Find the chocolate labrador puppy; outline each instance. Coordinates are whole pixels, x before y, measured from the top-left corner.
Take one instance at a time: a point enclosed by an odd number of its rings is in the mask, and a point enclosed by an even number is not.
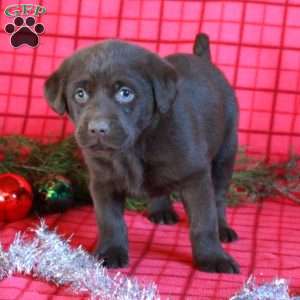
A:
[[[238,264],[222,249],[221,242],[231,242],[237,238],[235,231],[228,226],[225,215],[226,195],[231,177],[237,148],[237,106],[235,94],[224,76],[210,60],[208,37],[200,34],[196,39],[193,54],[175,54],[162,58],[140,47],[117,40],[110,40],[79,51],[64,61],[60,68],[45,83],[45,94],[51,107],[59,114],[67,113],[76,126],[75,137],[83,153],[90,175],[90,189],[94,204],[101,240],[96,247],[95,254],[98,258],[102,258],[108,267],[122,267],[128,264],[128,242],[126,225],[123,216],[126,195],[141,195],[149,198],[149,216],[152,221],[158,223],[175,223],[178,217],[172,208],[168,195],[174,190],[180,192],[189,218],[192,252],[196,266],[205,271],[214,272],[239,273]]]

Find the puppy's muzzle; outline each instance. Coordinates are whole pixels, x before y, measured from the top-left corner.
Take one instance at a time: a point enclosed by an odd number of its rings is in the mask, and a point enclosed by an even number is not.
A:
[[[126,142],[127,136],[124,130],[120,125],[117,120],[110,118],[101,117],[97,117],[89,120],[86,130],[87,132],[89,144],[93,143],[88,147],[92,150],[115,150],[120,148]]]

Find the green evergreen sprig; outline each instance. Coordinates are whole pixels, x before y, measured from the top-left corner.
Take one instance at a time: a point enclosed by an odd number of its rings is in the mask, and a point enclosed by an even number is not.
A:
[[[88,173],[73,135],[59,142],[45,144],[40,142],[23,136],[17,136],[4,136],[0,137],[0,173],[10,172],[19,174],[27,178],[32,185],[35,192],[41,181],[53,175],[63,175],[71,181],[76,199],[75,199],[78,204],[90,202],[91,201],[88,189]],[[278,163],[268,164],[262,161],[257,161],[250,158],[241,151],[238,156],[236,167],[232,180],[228,197],[229,201],[229,205],[235,205],[245,201],[258,201],[264,198],[278,195],[282,195],[295,201],[300,203],[300,183],[299,156],[292,156],[289,161],[282,163]],[[141,199],[127,198],[127,209],[142,211],[146,208],[146,201]],[[173,198],[177,198],[173,194]]]
[[[0,137],[0,154],[2,157],[2,161],[0,158],[0,173],[10,172],[19,174],[27,178],[32,185],[34,192],[36,192],[41,181],[48,177],[50,178],[53,175],[63,175],[71,181],[74,193],[77,202],[83,202],[90,201],[90,196],[87,188],[88,184],[88,178],[86,168],[82,160],[75,141],[74,137],[69,137],[61,141],[54,143],[45,144],[23,136],[17,136],[4,136]]]
[[[234,205],[244,201],[248,201],[255,202],[269,197],[282,196],[290,199],[300,204],[300,167],[299,169],[300,156],[296,155],[291,155],[288,161],[276,163],[267,163],[263,161],[258,161],[246,155],[244,151],[240,150],[236,163],[235,170],[233,174],[232,181],[229,192],[229,204]]]

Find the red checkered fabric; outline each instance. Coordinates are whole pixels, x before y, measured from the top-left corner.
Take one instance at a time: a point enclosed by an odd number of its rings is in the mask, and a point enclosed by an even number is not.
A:
[[[228,216],[230,223],[239,235],[240,239],[235,243],[224,245],[227,251],[234,256],[241,266],[241,275],[213,274],[201,272],[193,268],[187,221],[186,216],[181,205],[177,204],[176,209],[180,216],[180,222],[175,225],[154,225],[140,214],[133,212],[126,212],[126,220],[129,230],[130,266],[120,271],[136,278],[142,282],[156,282],[163,300],[168,298],[182,300],[190,299],[211,300],[223,300],[228,299],[240,289],[249,275],[254,274],[260,282],[272,280],[276,277],[284,277],[289,281],[291,292],[300,294],[300,237],[299,233],[300,223],[300,206],[281,199],[265,201],[261,204],[255,204],[229,209]],[[38,300],[45,299],[49,300],[82,299],[84,298],[73,294],[67,288],[59,287],[33,278],[21,276],[14,276],[0,282],[0,300],[7,300]],[[92,207],[76,208],[64,214],[48,216],[45,220],[51,229],[58,225],[58,232],[67,236],[73,235],[72,245],[76,246],[80,244],[87,250],[91,250],[96,241],[96,221]],[[26,219],[21,221],[0,226],[0,241],[7,246],[11,243],[17,231],[24,230],[38,223],[38,219]]]
[[[14,21],[2,13],[7,6],[16,3],[27,3],[31,1],[1,0],[0,5],[0,134],[16,133],[48,140],[61,138],[74,130],[66,118],[61,118],[51,111],[44,100],[42,87],[45,79],[63,60],[77,49],[107,38],[121,38],[140,45],[164,55],[176,52],[191,52],[193,40],[196,34],[201,31],[208,33],[211,39],[213,60],[224,72],[236,90],[241,110],[240,123],[240,144],[248,146],[249,152],[265,156],[270,159],[285,158],[289,152],[300,152],[300,100],[299,96],[300,86],[300,0],[202,1],[164,0],[63,0],[36,0],[32,2],[46,7],[47,13],[37,20],[45,25],[45,34],[40,36],[40,46],[34,49],[26,46],[15,49],[10,46],[9,36],[3,29],[6,23]]]
[[[178,52],[191,52],[194,36],[201,31],[210,35],[213,61],[222,69],[236,90],[241,111],[239,132],[240,144],[248,146],[248,153],[272,160],[285,159],[290,152],[300,152],[300,13],[300,0],[201,1],[191,0],[45,0],[25,1],[1,0],[0,5],[0,134],[22,134],[47,141],[60,139],[72,132],[73,127],[66,117],[61,118],[49,109],[43,96],[43,84],[48,75],[58,67],[62,60],[76,50],[107,38],[120,38],[141,45],[162,55]],[[230,223],[238,232],[241,240],[225,247],[241,263],[241,275],[218,275],[199,272],[192,268],[187,223],[181,207],[177,206],[182,221],[176,226],[154,226],[139,214],[127,212],[126,216],[129,229],[131,265],[125,272],[141,280],[157,282],[161,295],[179,299],[226,299],[240,288],[247,277],[253,273],[269,280],[278,275],[289,279],[294,292],[300,292],[300,239],[298,235],[300,207],[284,201],[271,200],[259,205],[251,205],[228,210]],[[40,45],[36,49],[24,46],[14,50],[10,44],[10,37],[3,29],[5,25],[14,19],[6,17],[3,12],[6,7],[15,3],[39,4],[46,7],[47,13],[37,19],[45,25],[45,33],[40,36]],[[15,276],[0,282],[0,299],[84,299],[69,292],[65,288],[57,287],[29,277]],[[73,245],[83,244],[88,250],[94,245],[96,236],[95,218],[91,207],[72,210],[62,215],[47,216],[47,221],[51,226],[58,225],[61,233],[74,234]],[[28,219],[18,222],[0,225],[0,241],[7,245],[11,242],[17,230],[24,229],[38,220]]]

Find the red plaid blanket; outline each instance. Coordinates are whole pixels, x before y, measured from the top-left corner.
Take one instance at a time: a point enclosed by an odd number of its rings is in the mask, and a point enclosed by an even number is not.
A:
[[[238,232],[240,238],[236,243],[224,245],[227,251],[237,259],[241,266],[241,275],[212,274],[201,272],[193,268],[189,238],[187,218],[180,203],[176,205],[176,209],[180,216],[180,222],[174,226],[152,224],[142,214],[126,211],[126,221],[128,225],[130,248],[130,264],[128,268],[120,270],[124,274],[135,277],[142,282],[155,282],[163,299],[199,299],[204,300],[227,299],[239,290],[249,275],[253,274],[257,277],[258,281],[271,280],[277,277],[285,277],[289,282],[292,293],[300,293],[300,233],[300,206],[283,199],[272,199],[259,204],[250,204],[228,209],[229,222]],[[0,300],[18,299],[39,300],[87,299],[87,297],[75,295],[66,287],[59,287],[42,281],[36,278],[15,275],[0,282]],[[73,209],[65,213],[47,216],[46,221],[50,228],[58,227],[58,232],[67,236],[73,234],[72,245],[76,246],[82,245],[89,251],[96,243],[96,225],[94,212],[92,207],[86,206],[79,208]],[[0,225],[0,240],[6,247],[11,243],[17,231],[24,230],[38,223],[39,219],[30,218],[17,222]]]
[[[199,1],[179,0],[59,0],[0,0],[0,134],[22,134],[47,141],[61,138],[73,131],[73,127],[66,117],[62,118],[50,110],[43,96],[43,85],[45,80],[58,66],[64,58],[72,54],[75,50],[98,42],[108,38],[119,38],[138,44],[163,56],[177,52],[191,52],[195,35],[202,31],[210,36],[213,61],[220,67],[236,91],[240,106],[239,140],[241,145],[248,145],[248,153],[265,156],[271,159],[285,159],[291,150],[300,153],[300,112],[299,107],[300,79],[299,75],[300,65],[300,0],[260,0],[238,1],[203,0]],[[5,8],[15,4],[30,3],[45,7],[47,12],[35,20],[44,26],[45,32],[39,36],[40,44],[36,49],[25,46],[15,49],[10,44],[11,35],[4,31],[6,24],[14,24],[14,18],[4,15]],[[12,6],[11,12],[20,11],[22,6]]]

